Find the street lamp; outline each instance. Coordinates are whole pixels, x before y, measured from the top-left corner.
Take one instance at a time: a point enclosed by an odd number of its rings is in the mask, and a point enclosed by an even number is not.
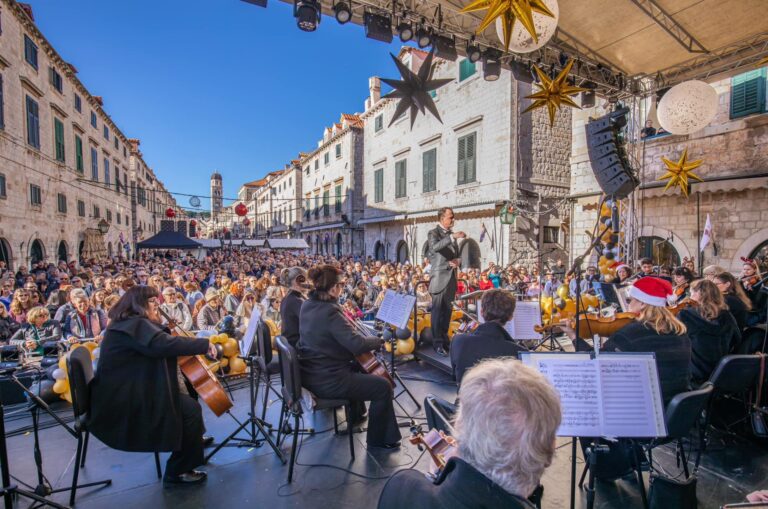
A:
[[[136,233],[139,238],[141,238],[144,232],[142,227],[140,224],[136,229]]]
[[[104,219],[102,219],[98,222],[97,227],[98,229],[102,235],[106,235],[108,232],[110,228],[110,223],[109,223]]]

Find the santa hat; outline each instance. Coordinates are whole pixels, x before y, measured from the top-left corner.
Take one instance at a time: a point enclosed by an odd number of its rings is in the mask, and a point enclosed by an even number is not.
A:
[[[630,297],[646,304],[659,307],[665,307],[667,304],[667,297],[673,293],[673,289],[671,283],[663,279],[655,277],[643,277],[635,282],[628,292]]]
[[[625,268],[629,268],[627,264],[623,262],[616,262],[610,267],[613,269],[617,271],[621,268],[623,267]]]

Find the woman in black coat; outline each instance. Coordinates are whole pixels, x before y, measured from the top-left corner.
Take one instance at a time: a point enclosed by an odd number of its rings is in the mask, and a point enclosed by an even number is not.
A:
[[[401,436],[393,407],[393,389],[388,381],[378,376],[354,372],[355,356],[381,347],[384,341],[376,337],[362,336],[359,331],[344,315],[338,299],[344,285],[341,271],[329,264],[310,269],[309,276],[315,289],[302,306],[299,320],[300,334],[298,349],[302,370],[302,384],[318,397],[329,399],[348,399],[354,402],[370,401],[367,441],[369,447],[395,448],[400,445]],[[355,411],[357,405],[353,405],[353,415],[348,427],[362,416]]]
[[[691,299],[696,302],[697,306],[685,309],[680,312],[678,317],[686,326],[692,345],[691,372],[694,383],[699,384],[707,381],[721,359],[740,343],[741,337],[736,321],[729,311],[720,292],[712,281],[706,280],[695,280],[691,286]]]
[[[715,275],[713,281],[724,297],[726,305],[736,321],[739,331],[743,332],[746,327],[748,313],[752,310],[752,303],[740,283],[730,272],[723,272]]]
[[[283,270],[281,277],[283,285],[289,289],[288,293],[282,300],[280,306],[281,333],[294,348],[299,340],[299,322],[300,312],[302,305],[306,299],[306,293],[309,289],[306,271],[300,267],[292,267]]]
[[[180,394],[177,372],[177,357],[209,353],[215,356],[215,349],[206,338],[191,338],[172,336],[161,324],[157,289],[147,286],[136,286],[127,291],[109,313],[110,323],[102,341],[96,376],[92,383],[89,431],[107,445],[119,450],[142,452],[173,451],[166,464],[164,484],[200,483],[206,479],[206,473],[193,470],[203,463],[203,422],[200,404],[186,394]]]

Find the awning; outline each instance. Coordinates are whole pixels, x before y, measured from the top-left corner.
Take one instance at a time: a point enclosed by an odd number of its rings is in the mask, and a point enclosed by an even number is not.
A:
[[[700,182],[692,181],[690,188],[690,194],[701,193],[727,192],[742,191],[751,189],[768,188],[768,175],[762,174],[752,176],[745,176],[734,178],[716,178],[707,180]],[[664,188],[666,184],[664,182],[658,183],[654,182],[642,186],[635,191],[641,198],[650,198],[659,197],[667,195],[672,196],[681,196],[682,194],[678,187],[672,188],[665,191]]]
[[[194,249],[200,247],[200,243],[189,238],[181,233],[173,231],[162,231],[147,239],[137,244],[137,249]]]
[[[333,223],[301,228],[301,232],[303,233],[322,230],[342,227],[346,225],[346,223],[342,222]]]
[[[270,249],[308,249],[309,247],[304,239],[289,239],[269,238],[264,242],[264,247]]]

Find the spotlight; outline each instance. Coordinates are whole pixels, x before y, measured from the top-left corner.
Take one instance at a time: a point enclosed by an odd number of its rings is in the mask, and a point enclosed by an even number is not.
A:
[[[352,14],[350,7],[344,2],[339,2],[333,6],[333,8],[337,22],[340,24],[345,24],[351,20]]]
[[[455,40],[453,37],[441,36],[435,36],[434,41],[435,55],[446,60],[453,61],[457,60],[457,54],[455,44]]]
[[[467,42],[466,51],[467,58],[470,62],[475,63],[480,60],[482,55],[481,50],[479,46],[475,44],[474,37]]]
[[[296,0],[294,4],[294,16],[297,20],[297,25],[299,29],[309,32],[315,31],[321,19],[321,8],[319,2],[316,0]]]
[[[391,19],[388,17],[368,12],[364,13],[364,22],[366,37],[383,42],[392,43],[393,37],[391,23]]]
[[[510,67],[514,77],[518,82],[532,83],[531,69],[530,66],[520,61],[512,60],[510,63]]]
[[[427,29],[422,26],[418,29],[416,33],[417,43],[420,48],[424,48],[432,44],[432,37],[430,33]]]
[[[492,48],[488,48],[482,56],[484,79],[486,81],[495,81],[499,79],[501,71],[501,52]]]
[[[414,36],[414,32],[411,24],[404,21],[397,25],[396,29],[399,36],[401,42],[407,42],[411,40]]]

